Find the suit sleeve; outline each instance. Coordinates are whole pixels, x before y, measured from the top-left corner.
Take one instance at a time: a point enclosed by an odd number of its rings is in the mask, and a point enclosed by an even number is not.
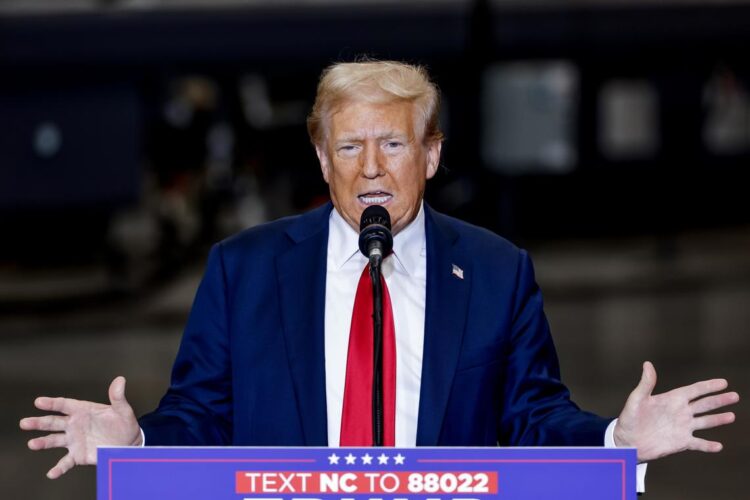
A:
[[[558,359],[544,312],[541,292],[535,281],[532,263],[527,253],[521,249],[517,269],[516,290],[512,311],[511,335],[504,370],[504,382],[502,398],[503,408],[498,426],[500,444],[516,446],[603,446],[606,427],[611,420],[580,410],[570,399],[569,391],[561,381]]]
[[[226,280],[221,244],[216,244],[209,255],[206,271],[197,292],[172,372],[170,387],[155,411],[140,418],[139,422],[144,432],[147,446],[217,446],[230,444],[232,433],[232,390],[226,291]]]

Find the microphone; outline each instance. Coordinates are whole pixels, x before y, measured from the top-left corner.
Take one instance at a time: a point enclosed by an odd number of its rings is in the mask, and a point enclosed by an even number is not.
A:
[[[361,252],[369,259],[371,267],[377,268],[385,257],[392,251],[393,243],[393,238],[391,232],[390,216],[387,210],[383,207],[379,205],[370,205],[362,213],[360,225],[359,247]]]
[[[361,217],[359,243],[360,251],[369,259],[373,293],[373,370],[372,401],[372,433],[374,446],[383,446],[384,440],[383,361],[383,334],[382,329],[383,313],[382,308],[383,304],[380,265],[383,259],[391,252],[393,245],[393,238],[391,232],[390,216],[387,210],[379,205],[371,205],[364,210]]]

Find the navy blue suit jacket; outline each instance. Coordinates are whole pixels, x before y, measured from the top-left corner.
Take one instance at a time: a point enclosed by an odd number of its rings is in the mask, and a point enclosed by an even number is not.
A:
[[[171,385],[156,411],[139,419],[148,445],[327,445],[327,428],[324,353],[324,320],[329,204],[303,215],[287,218],[246,230],[214,246],[187,325],[173,370]],[[417,446],[528,446],[601,445],[609,421],[581,410],[569,400],[569,392],[560,380],[558,362],[542,306],[542,298],[527,254],[495,234],[441,214],[425,206],[427,273],[424,349],[417,436]],[[463,269],[463,280],[453,274],[453,264]]]

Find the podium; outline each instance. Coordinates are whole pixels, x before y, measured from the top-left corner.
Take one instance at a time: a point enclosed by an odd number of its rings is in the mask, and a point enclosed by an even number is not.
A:
[[[488,499],[533,500],[634,500],[636,496],[636,449],[572,448],[334,448],[153,447],[129,448],[98,448],[97,500],[483,500]]]

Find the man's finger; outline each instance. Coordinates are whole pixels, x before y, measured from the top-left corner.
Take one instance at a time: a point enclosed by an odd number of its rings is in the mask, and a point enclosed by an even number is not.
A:
[[[55,431],[62,431],[66,430],[67,426],[68,417],[56,415],[47,415],[47,416],[23,418],[20,422],[20,428],[24,430]]]
[[[73,399],[58,397],[53,398],[49,397],[37,397],[34,404],[37,409],[48,411],[52,411],[66,414],[70,414],[74,409],[78,401]]]
[[[725,413],[701,416],[694,419],[694,430],[698,430],[709,429],[734,422],[735,420],[735,414],[732,412],[725,412]]]
[[[699,451],[703,452],[714,453],[720,452],[723,448],[722,443],[714,441],[709,441],[704,439],[698,438],[693,438],[688,445],[688,449],[695,451]]]
[[[47,476],[50,479],[57,479],[75,466],[75,462],[73,458],[69,452],[62,458],[58,462],[53,468],[48,471]]]
[[[131,412],[132,410],[125,397],[126,378],[118,376],[111,383],[108,391],[110,402],[114,410],[119,413],[127,412]]]
[[[729,392],[694,400],[690,405],[694,414],[700,414],[712,411],[725,406],[737,403],[739,400],[739,395],[735,392]]]
[[[40,450],[54,448],[59,448],[67,446],[67,441],[65,433],[54,433],[48,435],[32,439],[28,441],[28,447],[32,450]]]
[[[639,398],[644,398],[652,394],[656,384],[657,378],[655,369],[653,365],[650,361],[646,361],[643,365],[642,377],[638,385],[631,394]]]
[[[728,384],[727,380],[723,379],[713,379],[711,380],[706,380],[694,383],[674,390],[674,392],[679,392],[681,396],[685,397],[691,401],[712,393],[722,391],[727,388]]]

